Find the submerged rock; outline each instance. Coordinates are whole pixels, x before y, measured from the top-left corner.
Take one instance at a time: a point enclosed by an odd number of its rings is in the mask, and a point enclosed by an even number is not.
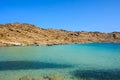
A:
[[[25,76],[26,77],[19,78],[19,80],[31,80],[31,79]]]
[[[45,76],[44,79],[51,80],[65,80],[61,78],[62,77],[56,76]]]
[[[32,78],[25,76],[18,79],[21,80],[64,80],[62,77],[54,75],[47,75],[49,76],[45,76],[41,77],[40,75],[40,77],[36,79],[37,78]]]

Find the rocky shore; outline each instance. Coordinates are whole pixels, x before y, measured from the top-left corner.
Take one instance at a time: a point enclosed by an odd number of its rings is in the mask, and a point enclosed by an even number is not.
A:
[[[63,30],[49,29],[47,29],[39,28],[34,25],[29,24],[25,23],[22,24],[18,23],[13,23],[9,24],[0,24],[0,46],[18,46],[35,45],[37,46],[42,45],[50,45],[63,44],[80,43],[98,42],[105,42],[116,43],[120,43],[120,32],[105,33],[97,32],[83,32],[85,31],[79,32],[75,32]]]

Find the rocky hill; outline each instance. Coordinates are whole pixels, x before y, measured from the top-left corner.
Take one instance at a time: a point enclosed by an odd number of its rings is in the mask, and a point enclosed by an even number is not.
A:
[[[22,45],[50,45],[61,44],[78,43],[96,42],[105,42],[120,43],[120,32],[105,33],[95,32],[73,32],[64,30],[48,29],[39,28],[34,25],[23,23],[25,24],[14,23],[12,24],[0,24],[0,46],[4,46],[19,45],[17,46]]]

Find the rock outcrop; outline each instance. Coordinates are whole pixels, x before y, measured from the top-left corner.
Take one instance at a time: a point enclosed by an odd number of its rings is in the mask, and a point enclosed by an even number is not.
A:
[[[23,23],[25,24],[14,23],[12,24],[0,24],[0,46],[12,46],[10,45],[14,46],[29,45],[49,45],[62,44],[79,43],[97,42],[105,42],[120,43],[120,32],[105,33],[97,32],[75,32],[63,30],[49,29],[47,29],[39,28],[34,25]]]

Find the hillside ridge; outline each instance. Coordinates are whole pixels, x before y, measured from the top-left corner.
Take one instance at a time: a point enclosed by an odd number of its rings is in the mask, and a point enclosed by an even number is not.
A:
[[[63,44],[80,43],[98,42],[105,42],[116,43],[120,43],[120,32],[103,33],[99,32],[83,32],[85,31],[79,32],[75,32],[64,30],[51,29],[47,29],[36,27],[35,25],[24,23],[23,24],[17,23],[11,23],[9,24],[0,24],[0,46],[19,46],[24,45],[22,46],[27,45],[48,45]]]

